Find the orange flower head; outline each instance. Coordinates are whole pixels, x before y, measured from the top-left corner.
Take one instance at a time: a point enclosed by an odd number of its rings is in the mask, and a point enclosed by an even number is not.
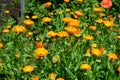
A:
[[[120,65],[117,69],[117,70],[120,74]]]
[[[9,29],[12,27],[9,25],[7,25],[6,28]]]
[[[41,41],[40,42],[36,42],[37,49],[38,48],[42,48],[44,45]]]
[[[22,22],[28,26],[32,26],[34,23],[34,21],[30,20],[25,20]]]
[[[96,20],[96,22],[100,24],[104,22],[103,19],[100,19]]]
[[[21,25],[16,25],[18,26],[14,26],[12,29],[12,31],[17,33],[18,34],[26,31],[26,28],[25,27]]]
[[[80,69],[85,70],[86,70],[86,71],[91,69],[91,66],[88,64],[82,64],[80,67]]]
[[[51,72],[49,76],[50,78],[51,79],[55,79],[57,75],[58,74],[52,73]]]
[[[119,36],[118,34],[117,39],[120,39],[120,35]]]
[[[45,7],[50,7],[52,4],[52,2],[47,2],[43,4]]]
[[[89,56],[90,56],[90,53],[91,51],[89,47],[86,51],[86,55]]]
[[[35,15],[34,16],[33,14],[32,19],[37,19],[39,17]]]
[[[117,60],[118,58],[118,57],[115,53],[111,53],[107,55],[109,59],[113,60]]]
[[[97,46],[97,45],[98,44],[94,43],[90,45],[94,48],[98,47]]]
[[[45,56],[48,54],[48,50],[46,50],[46,49],[42,47],[43,48],[37,48],[35,51],[35,57],[38,58]]]
[[[52,19],[48,17],[44,17],[43,19],[42,17],[42,23],[47,23],[52,21]]]
[[[5,29],[1,31],[4,33],[8,33],[9,31],[9,29]]]
[[[102,7],[107,8],[111,8],[112,6],[112,1],[110,0],[102,0],[101,5]]]
[[[16,56],[14,57],[19,58],[20,56],[20,54],[18,53],[14,55]]]
[[[83,2],[83,0],[76,0],[79,2]]]
[[[31,80],[39,80],[38,76],[34,76],[36,77],[32,77]]]
[[[98,28],[95,26],[90,26],[90,29],[94,31]]]
[[[57,33],[53,31],[50,31],[46,34],[48,34],[48,36],[52,37],[56,37],[57,35]]]
[[[99,17],[104,17],[106,15],[103,13],[98,14],[101,16]]]
[[[68,17],[66,17],[61,20],[64,21],[66,23],[68,23],[74,20],[75,19]]]
[[[70,2],[70,0],[64,0],[65,4],[66,3]]]
[[[83,16],[83,13],[79,11],[75,11],[74,13],[78,16]]]
[[[66,8],[66,12],[70,12],[70,9],[68,8]]]
[[[102,53],[99,49],[95,48],[92,48],[92,54],[95,56],[100,56]]]
[[[8,10],[6,10],[5,13],[8,14],[11,12]]]
[[[96,12],[103,12],[103,9],[101,8],[96,8],[96,7],[92,9]]]
[[[66,27],[65,30],[70,34],[79,34],[80,33],[80,29],[78,29],[75,27]]]
[[[65,31],[60,31],[62,32],[58,32],[57,36],[61,38],[64,38],[69,36],[69,34]]]
[[[104,25],[108,28],[115,26],[114,25],[114,23],[110,21],[106,21],[108,20],[104,21]]]
[[[22,68],[23,72],[30,72],[34,71],[34,67],[30,65],[26,65],[28,66],[25,66]]]
[[[0,48],[2,48],[3,47],[3,43],[0,42]]]
[[[58,78],[55,80],[64,80],[64,78]]]
[[[25,18],[28,19],[31,17],[27,15],[26,14]]]
[[[80,20],[73,20],[69,22],[68,25],[69,26],[74,27],[78,27],[80,24]]]
[[[93,40],[94,39],[93,36],[83,34],[83,38],[87,40]]]

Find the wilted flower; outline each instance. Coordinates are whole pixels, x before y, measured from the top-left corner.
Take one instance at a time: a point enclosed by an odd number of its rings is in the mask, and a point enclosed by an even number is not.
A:
[[[80,67],[80,69],[85,70],[90,70],[91,68],[92,67],[88,64],[82,64]]]
[[[3,47],[3,43],[0,42],[0,48],[2,48]]]
[[[117,60],[118,58],[118,57],[115,53],[111,53],[107,55],[109,59],[113,60]]]
[[[43,48],[37,48],[35,51],[35,57],[38,58],[45,56],[48,54],[48,50],[42,47]]]
[[[62,38],[67,37],[70,35],[65,31],[60,31],[62,32],[58,32],[57,36]]]
[[[94,48],[98,47],[97,46],[97,45],[98,44],[94,43],[90,45]]]
[[[112,5],[112,1],[110,0],[102,0],[101,5],[102,7],[106,8],[110,8]]]
[[[8,33],[9,31],[9,29],[5,29],[1,31],[4,33]]]
[[[90,56],[90,51],[91,51],[89,47],[86,51],[86,55],[89,56]]]
[[[53,21],[52,20],[52,19],[48,17],[44,17],[43,19],[42,17],[42,22],[45,23]]]
[[[92,48],[92,54],[95,56],[99,56],[103,53],[99,50],[101,49],[96,48]]]
[[[25,20],[22,22],[28,26],[32,26],[34,23],[34,21],[30,20]]]
[[[12,31],[18,33],[18,34],[26,31],[26,28],[25,27],[21,25],[16,25],[18,26],[14,26],[12,29]]]
[[[36,77],[32,77],[31,80],[39,80],[38,76],[34,76]]]
[[[53,31],[50,31],[46,34],[48,34],[48,36],[52,37],[56,37],[57,35],[57,33]]]
[[[52,4],[52,2],[47,2],[43,4],[45,7],[50,7]]]
[[[23,72],[30,72],[34,71],[34,67],[30,65],[26,65],[28,66],[25,66],[22,68]]]

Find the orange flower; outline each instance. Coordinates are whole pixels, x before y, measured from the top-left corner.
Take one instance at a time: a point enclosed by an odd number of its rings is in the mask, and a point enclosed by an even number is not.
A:
[[[103,9],[101,8],[96,8],[96,7],[92,9],[96,12],[103,12]]]
[[[31,80],[39,80],[38,76],[34,76],[36,77],[31,78]]]
[[[68,3],[69,2],[71,1],[69,0],[64,0],[64,2]]]
[[[19,58],[20,56],[20,54],[18,53],[14,55],[16,56],[14,57]]]
[[[98,23],[99,23],[99,24],[104,22],[103,19],[99,19],[95,21]]]
[[[56,37],[57,35],[57,33],[53,31],[50,31],[46,34],[48,34],[48,36],[52,37]]]
[[[74,13],[78,16],[83,16],[83,13],[79,11],[75,11]]]
[[[95,48],[92,48],[92,54],[96,56],[100,56],[102,53],[99,49]]]
[[[114,23],[110,21],[104,21],[104,25],[109,28],[114,26]]]
[[[36,42],[36,43],[37,48],[42,48],[43,47],[43,43],[41,42]]]
[[[62,38],[67,37],[70,35],[66,32],[64,31],[60,31],[62,32],[58,32],[57,36]]]
[[[9,29],[12,27],[9,25],[7,25],[6,28]]]
[[[90,56],[90,51],[91,51],[89,47],[86,51],[86,55],[89,56]]]
[[[25,20],[22,22],[28,26],[32,26],[34,23],[34,21],[30,20]]]
[[[100,47],[100,50],[103,54],[105,52],[105,48],[104,47]]]
[[[83,2],[83,0],[76,0],[79,2]]]
[[[35,51],[35,57],[38,58],[45,56],[48,54],[48,50],[46,50],[46,49],[42,47],[43,48],[37,48]]]
[[[118,18],[120,19],[120,14],[118,14]]]
[[[1,31],[4,33],[8,33],[9,31],[9,29],[5,29]]]
[[[83,38],[87,40],[93,40],[94,39],[93,36],[83,34]]]
[[[58,78],[55,80],[64,80],[64,78]]]
[[[33,14],[32,19],[37,19],[39,17],[35,15],[34,16]]]
[[[97,45],[98,44],[94,43],[90,45],[94,48],[98,47],[97,46]]]
[[[26,28],[25,27],[21,25],[16,25],[18,26],[14,26],[12,29],[12,31],[17,33],[18,34],[26,31]]]
[[[74,20],[73,18],[67,17],[65,18],[63,18],[62,21],[65,21],[63,22],[68,23]]]
[[[5,13],[8,14],[11,12],[8,10],[6,10]]]
[[[0,48],[2,48],[3,47],[3,43],[0,42]]]
[[[43,19],[42,17],[42,22],[45,23],[53,21],[52,20],[52,19],[48,17],[44,17]]]
[[[53,4],[51,2],[47,2],[43,4],[45,7],[49,7]]]
[[[33,35],[33,32],[29,32],[24,36],[28,37]]]
[[[120,65],[117,69],[117,70],[120,74]]]
[[[101,5],[102,7],[107,8],[111,8],[112,4],[112,1],[110,0],[102,0]]]
[[[28,19],[31,17],[27,15],[24,17]]]
[[[69,22],[68,25],[69,26],[74,27],[78,27],[80,23],[80,20],[73,20]]]
[[[75,27],[66,27],[65,30],[70,34],[79,34],[80,33],[80,29],[78,29]]]
[[[88,64],[82,64],[80,67],[80,69],[85,70],[90,70],[91,68],[92,67]]]
[[[25,66],[22,68],[23,72],[30,72],[34,71],[34,67],[30,65],[26,65],[28,66]]]
[[[113,60],[117,60],[118,58],[118,57],[115,53],[111,53],[107,55],[109,59]]]
[[[55,79],[57,75],[54,73],[50,73],[49,77],[50,75],[50,79]]]
[[[120,39],[120,35],[119,36],[118,34],[117,39]]]
[[[97,29],[96,26],[90,26],[90,29],[94,31]]]
[[[70,12],[70,9],[68,8],[66,8],[66,12]]]
[[[106,15],[103,13],[98,14],[101,16],[99,17],[104,17]]]

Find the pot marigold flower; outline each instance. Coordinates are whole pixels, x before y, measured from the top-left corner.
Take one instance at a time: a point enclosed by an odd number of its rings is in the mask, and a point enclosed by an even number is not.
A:
[[[79,34],[80,33],[80,29],[78,29],[75,27],[66,27],[65,30],[70,34]]]
[[[32,26],[34,23],[34,21],[30,20],[25,20],[22,22],[28,26]]]
[[[33,14],[32,19],[37,19],[39,17],[35,15],[34,16]]]
[[[70,12],[70,9],[68,8],[66,8],[66,12]]]
[[[36,77],[32,77],[31,80],[39,80],[38,76],[34,76]]]
[[[118,58],[118,57],[115,53],[111,53],[107,55],[109,59],[113,60],[117,60]]]
[[[36,42],[37,49],[38,48],[42,48],[44,46],[42,42],[40,41],[38,42]]]
[[[79,11],[75,11],[74,13],[78,16],[83,16],[83,13]]]
[[[117,39],[120,39],[120,35],[119,36],[118,34]]]
[[[34,71],[34,67],[30,65],[26,65],[28,66],[25,66],[22,68],[23,72],[30,72]]]
[[[65,31],[60,31],[62,32],[58,32],[57,36],[63,38],[68,37],[70,35]]]
[[[73,20],[69,22],[68,25],[69,26],[74,27],[78,27],[80,23],[80,20]]]
[[[109,28],[114,26],[114,23],[110,21],[106,21],[108,20],[104,21],[104,25]]]
[[[8,14],[11,12],[8,10],[6,10],[5,13]]]
[[[52,37],[56,37],[57,35],[57,33],[53,31],[50,31],[46,34],[48,34],[48,36]]]
[[[52,2],[47,2],[43,4],[45,7],[50,7],[52,4]]]
[[[64,80],[64,78],[58,78],[55,80]]]
[[[18,53],[14,55],[16,56],[14,57],[19,58],[20,56],[20,54]]]
[[[90,29],[94,31],[98,28],[95,26],[90,26]]]
[[[120,74],[120,65],[117,69],[117,70]]]
[[[91,66],[88,64],[82,64],[80,67],[80,69],[85,70],[86,70],[86,71],[91,69]]]
[[[99,19],[95,21],[98,23],[99,23],[99,24],[104,22],[103,19]]]
[[[4,33],[8,33],[9,31],[9,29],[5,29],[1,31]]]
[[[83,0],[76,0],[79,2],[83,2]]]
[[[12,31],[17,33],[18,34],[26,31],[26,28],[25,27],[21,25],[16,25],[18,26],[14,26],[12,29]]]
[[[90,56],[90,53],[91,51],[89,47],[86,51],[86,55],[89,56]]]
[[[97,45],[98,44],[94,43],[90,45],[94,48],[98,47],[97,46]]]
[[[38,58],[45,56],[48,54],[48,50],[46,50],[46,49],[42,47],[43,48],[37,48],[35,51],[35,57]]]
[[[53,21],[52,20],[52,19],[48,17],[44,17],[43,19],[42,17],[42,23],[45,23]]]
[[[74,20],[73,18],[67,17],[65,18],[63,18],[62,21],[65,21],[63,22],[68,23]]]
[[[83,34],[83,38],[87,40],[93,40],[94,39],[93,36]]]
[[[103,9],[101,8],[96,8],[96,7],[92,9],[96,12],[103,12]]]
[[[117,17],[120,19],[120,15],[119,13]]]
[[[101,16],[99,17],[104,17],[106,15],[103,13],[98,14]]]
[[[3,43],[0,42],[0,48],[2,48],[3,47]]]
[[[26,14],[25,18],[28,19],[31,17],[27,15]]]
[[[51,78],[49,79],[56,79],[57,74],[54,73],[50,73],[49,77]]]
[[[64,0],[64,2],[68,3],[69,2],[71,1],[69,0]]]
[[[112,1],[110,0],[102,0],[101,5],[102,7],[107,8],[111,8],[112,4]]]
[[[100,56],[102,53],[99,49],[95,48],[92,48],[92,54],[95,56]]]
[[[28,37],[33,35],[33,32],[29,32],[24,36]]]
[[[7,25],[6,28],[9,29],[12,27],[9,25]]]

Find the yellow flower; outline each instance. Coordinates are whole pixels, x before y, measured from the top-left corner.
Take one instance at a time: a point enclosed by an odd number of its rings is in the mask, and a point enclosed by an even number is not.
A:
[[[100,13],[99,15],[100,17],[104,17],[106,15],[104,13]]]
[[[109,28],[109,27],[113,27],[114,25],[114,23],[110,21],[106,21],[108,20],[104,21],[104,25]]]
[[[71,1],[69,0],[64,0],[64,2],[68,3],[69,2]]]
[[[95,26],[90,26],[90,29],[94,31],[98,28]]]
[[[22,22],[28,26],[32,26],[34,23],[34,21],[30,20],[25,20]]]
[[[12,29],[12,31],[17,33],[18,34],[26,31],[26,28],[25,27],[21,25],[16,25],[18,26],[14,26]]]
[[[67,37],[70,35],[66,32],[64,31],[60,31],[62,32],[58,32],[57,36],[62,38]]]
[[[68,23],[74,20],[75,19],[68,17],[66,17],[61,20],[64,21],[66,23]]]
[[[5,13],[8,14],[11,12],[8,10],[6,10]]]
[[[83,34],[83,38],[87,40],[93,40],[94,39],[93,36]]]
[[[96,8],[96,7],[92,9],[96,12],[103,12],[103,9],[101,8]]]
[[[55,79],[57,75],[58,74],[52,73],[51,72],[49,76],[50,78],[51,79]]]
[[[92,54],[95,56],[100,56],[102,54],[101,50],[96,48],[92,48]]]
[[[107,55],[109,59],[113,60],[117,60],[118,58],[118,57],[115,53],[111,53]]]
[[[7,25],[6,28],[9,29],[12,27],[9,25]]]
[[[69,26],[74,27],[78,27],[80,24],[80,20],[73,20],[69,22],[68,25]]]
[[[39,80],[38,76],[34,76],[36,77],[32,77],[31,80]]]
[[[3,43],[0,42],[0,48],[2,48],[3,47]]]
[[[30,72],[34,71],[34,67],[30,65],[26,65],[28,66],[25,66],[22,68],[23,72]]]
[[[9,31],[9,29],[5,29],[1,31],[4,33],[8,33]]]
[[[52,37],[56,37],[57,35],[57,33],[53,31],[50,31],[46,34],[48,34],[48,36]]]
[[[97,44],[95,43],[94,42],[91,46],[95,48],[96,46],[97,48]]]
[[[27,14],[25,17],[25,18],[29,19],[30,18]]]
[[[47,13],[52,16],[53,15],[55,14],[52,12]]]
[[[35,57],[38,58],[45,56],[48,54],[48,50],[46,50],[46,49],[42,47],[43,48],[37,48],[35,51]]]
[[[32,19],[37,19],[39,17],[35,15],[34,16],[33,14]]]
[[[104,22],[103,19],[99,19],[95,21],[98,23],[99,23],[99,24]]]
[[[117,70],[120,74],[120,65],[117,69]]]
[[[50,22],[52,21],[52,19],[48,17],[44,17],[43,19],[42,17],[42,22],[44,23],[47,22],[45,23]]]
[[[64,80],[64,78],[58,78],[55,80]]]
[[[14,55],[16,56],[14,57],[19,58],[20,56],[20,54],[18,53]]]
[[[90,70],[91,68],[92,67],[88,64],[82,64],[80,67],[80,69],[85,70]]]
[[[70,12],[70,9],[68,8],[66,8],[66,12]]]
[[[119,36],[118,34],[117,39],[120,39],[120,35]]]
[[[78,16],[83,16],[83,13],[79,11],[75,11],[74,13]]]
[[[83,0],[76,0],[79,2],[83,2]]]
[[[33,34],[33,32],[29,32],[24,36],[27,37],[34,35]]]
[[[50,7],[52,4],[52,2],[47,2],[43,4],[45,7]]]
[[[78,29],[75,27],[66,27],[65,30],[70,34],[79,34],[80,33],[80,29]]]

